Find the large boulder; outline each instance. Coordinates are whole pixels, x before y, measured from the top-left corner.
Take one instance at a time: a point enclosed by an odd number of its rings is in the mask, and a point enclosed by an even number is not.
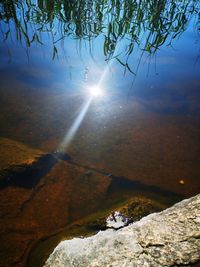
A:
[[[75,267],[105,267],[109,266],[116,267],[122,266],[127,267],[145,267],[177,266],[193,264],[200,261],[200,193],[199,195],[183,201],[162,212],[149,215],[139,221],[117,231],[112,229],[100,232],[93,236],[86,238],[75,238],[71,240],[63,241],[57,246],[46,262],[45,267],[62,267],[60,266]]]

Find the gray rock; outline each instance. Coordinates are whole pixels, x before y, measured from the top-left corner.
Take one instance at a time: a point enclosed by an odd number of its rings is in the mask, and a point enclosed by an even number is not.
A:
[[[86,238],[75,238],[71,240],[63,241],[58,245],[48,259],[44,267],[98,267],[122,267],[152,267],[189,265],[200,261],[200,193],[199,195],[183,201],[164,211],[159,213],[150,214],[139,221],[121,229],[116,231],[112,229],[100,232],[93,236]]]

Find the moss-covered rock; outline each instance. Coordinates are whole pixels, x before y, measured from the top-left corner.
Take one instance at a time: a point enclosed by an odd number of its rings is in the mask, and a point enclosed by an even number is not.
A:
[[[108,228],[113,228],[117,229],[120,228],[140,219],[145,216],[151,213],[156,212],[163,210],[163,209],[167,207],[159,202],[158,202],[149,198],[136,196],[136,197],[131,198],[126,201],[120,205],[115,206],[111,211],[110,209],[103,215],[105,216],[100,216],[99,218],[92,220],[88,223],[88,227],[95,230],[104,230]],[[118,219],[125,223],[117,224],[118,223],[119,223]],[[113,224],[109,223],[109,221],[113,221]]]

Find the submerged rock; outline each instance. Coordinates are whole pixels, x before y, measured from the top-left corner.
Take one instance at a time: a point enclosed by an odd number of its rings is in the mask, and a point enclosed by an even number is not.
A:
[[[39,157],[45,153],[37,149],[31,148],[19,142],[9,139],[0,137],[0,171],[11,168],[12,166],[23,165],[29,165],[36,161],[37,161],[38,157]]]
[[[96,210],[104,200],[111,181],[108,177],[95,172],[86,173],[86,169],[69,163],[68,161],[60,160],[50,153],[46,154],[38,150],[32,149],[25,145],[9,139],[0,138],[0,235],[0,256],[0,267],[7,267],[11,266],[24,267],[30,250],[36,241],[51,235],[76,220],[96,211]],[[34,267],[39,265],[35,263]]]
[[[200,194],[192,198],[185,200],[162,212],[149,215],[139,221],[117,231],[112,229],[102,231],[95,235],[87,238],[75,238],[71,240],[61,242],[50,256],[43,267],[58,267],[65,266],[82,267],[113,266],[117,267],[121,266],[128,267],[141,267],[146,266],[148,267],[177,266],[193,264],[200,261]]]
[[[57,160],[53,155],[49,154],[45,154],[40,157],[35,159],[30,163],[26,163],[19,165],[15,165],[11,166],[7,169],[0,171],[0,188],[3,188],[7,186],[11,186],[28,188],[30,189],[35,187],[39,182],[42,177],[51,170],[51,169],[57,162]]]
[[[54,248],[59,241],[65,239],[66,235],[61,236],[56,244],[48,240],[49,236],[55,235],[73,223],[74,225],[74,232],[69,234],[72,236],[75,231],[79,232],[79,225],[87,225],[81,235],[87,231],[103,229],[99,227],[101,218],[96,223],[96,218],[103,217],[105,223],[107,218],[112,211],[113,203],[119,203],[115,205],[114,211],[118,210],[127,216],[137,220],[148,213],[157,211],[150,202],[135,197],[134,193],[138,188],[142,189],[146,192],[151,192],[152,188],[145,185],[139,182],[128,182],[123,177],[107,176],[102,172],[86,166],[82,166],[70,159],[69,155],[61,153],[46,153],[15,141],[4,138],[0,138],[0,232],[0,255],[3,255],[0,260],[0,267],[18,266],[16,267],[30,266],[26,264],[29,253],[38,241],[46,239],[49,247]],[[45,245],[44,251],[39,253],[38,260],[34,257],[32,266],[41,267],[49,254]],[[126,204],[120,205],[123,197],[118,188],[131,188],[131,199]],[[90,220],[89,225],[82,219],[95,213],[95,216]],[[157,189],[155,190],[156,196],[162,196],[166,193]],[[166,196],[173,198],[172,194],[167,193]],[[103,210],[107,213],[100,213],[96,213]]]
[[[9,186],[21,187],[28,188],[32,188],[36,186],[44,175],[50,171],[52,167],[56,164],[58,160],[53,154],[41,152],[41,151],[29,147],[21,143],[8,139],[4,138],[0,138],[0,189]]]

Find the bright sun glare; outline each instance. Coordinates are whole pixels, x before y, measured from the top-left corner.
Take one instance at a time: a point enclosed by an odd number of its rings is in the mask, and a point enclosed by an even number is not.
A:
[[[89,94],[93,97],[99,97],[103,95],[103,93],[102,89],[98,86],[92,86],[90,87],[89,88]]]

